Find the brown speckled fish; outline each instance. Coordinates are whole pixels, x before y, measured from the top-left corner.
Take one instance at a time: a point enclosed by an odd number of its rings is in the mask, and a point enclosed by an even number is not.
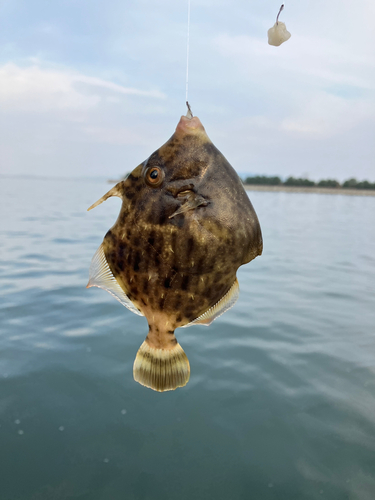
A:
[[[262,236],[257,216],[236,172],[209,139],[199,119],[182,116],[173,136],[143,163],[133,170],[126,180],[120,182],[92,206],[89,211],[113,195],[122,198],[122,208],[116,223],[108,232],[92,260],[88,287],[95,286],[105,289],[133,312],[146,317],[149,327],[148,335],[138,351],[133,367],[134,379],[143,385],[158,391],[172,390],[187,384],[190,374],[189,360],[174,335],[176,328],[199,324],[207,325],[231,307],[238,298],[239,290],[236,274],[238,267],[247,263],[262,253]]]

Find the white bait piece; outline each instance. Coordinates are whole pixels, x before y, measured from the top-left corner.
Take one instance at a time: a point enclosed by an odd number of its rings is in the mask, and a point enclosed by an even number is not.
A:
[[[285,23],[278,21],[279,16],[281,12],[284,8],[284,4],[282,4],[276,19],[276,23],[268,31],[268,44],[275,46],[279,46],[290,38],[291,34],[287,31]]]

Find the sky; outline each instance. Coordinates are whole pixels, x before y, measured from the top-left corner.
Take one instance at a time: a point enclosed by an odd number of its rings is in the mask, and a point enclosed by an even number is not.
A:
[[[92,177],[119,178],[143,161],[172,135],[181,115],[185,113],[187,30],[188,0],[0,0],[0,174],[63,177]],[[189,100],[193,113],[200,118],[210,138],[240,175],[270,175],[308,177],[313,180],[332,177],[341,181],[350,177],[375,181],[375,2],[371,0],[288,0],[280,17],[293,36],[279,48],[267,45],[267,30],[274,24],[281,2],[273,0],[191,0],[189,67]]]

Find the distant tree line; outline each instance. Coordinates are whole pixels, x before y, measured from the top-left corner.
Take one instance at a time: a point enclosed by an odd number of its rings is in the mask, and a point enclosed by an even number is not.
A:
[[[315,182],[308,179],[289,177],[283,182],[279,176],[254,176],[245,178],[244,184],[255,185],[289,186],[304,187],[342,188],[349,189],[375,189],[375,183],[371,183],[366,180],[362,181],[358,181],[354,178],[351,178],[345,181],[341,184],[336,180],[332,179],[325,179]]]

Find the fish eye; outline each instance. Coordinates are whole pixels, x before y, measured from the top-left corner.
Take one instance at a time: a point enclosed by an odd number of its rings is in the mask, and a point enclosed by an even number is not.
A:
[[[153,187],[155,187],[159,186],[162,182],[164,177],[163,172],[159,167],[150,167],[146,172],[145,179],[147,183],[148,184]]]

